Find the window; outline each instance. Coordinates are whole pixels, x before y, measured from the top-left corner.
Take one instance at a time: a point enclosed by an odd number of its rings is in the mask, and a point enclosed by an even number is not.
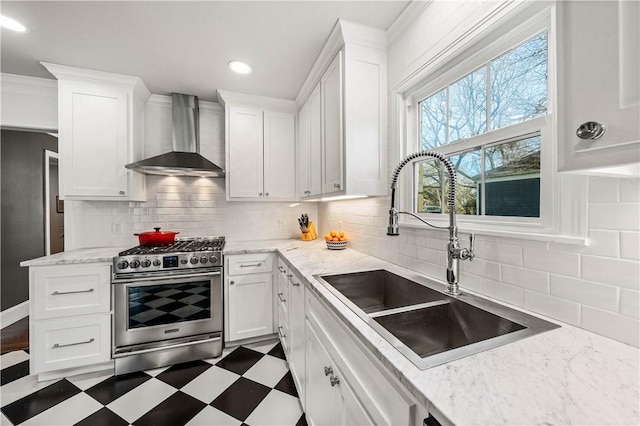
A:
[[[550,151],[545,145],[550,121],[548,117],[549,90],[548,32],[545,28],[529,34],[498,52],[496,47],[488,46],[483,63],[476,59],[474,68],[467,72],[461,71],[462,65],[451,70],[448,81],[445,72],[437,80],[441,85],[428,84],[411,93],[415,114],[409,121],[415,123],[417,129],[416,140],[408,142],[408,150],[436,150],[446,155],[457,169],[456,213],[477,220],[507,220],[524,223],[542,224],[545,215],[551,215],[546,209],[549,204],[541,196],[545,183],[545,172],[553,168],[543,151]],[[412,202],[414,212],[420,214],[447,214],[448,178],[443,166],[436,159],[425,159],[414,163],[414,176]],[[474,61],[466,61],[468,70]],[[455,72],[460,77],[452,78]]]

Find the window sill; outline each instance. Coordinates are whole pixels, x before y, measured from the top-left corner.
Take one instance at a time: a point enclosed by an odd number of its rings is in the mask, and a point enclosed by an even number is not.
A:
[[[520,239],[578,246],[588,246],[588,239],[584,237],[565,235],[552,234],[543,232],[535,232],[489,229],[477,227],[467,224],[463,224],[462,226],[458,225],[458,230],[459,234],[466,234],[473,233],[477,236],[478,235]],[[434,230],[430,227],[419,223],[408,223],[404,222],[399,224],[400,228],[413,228],[417,229]],[[439,226],[447,226],[448,223],[433,222]]]

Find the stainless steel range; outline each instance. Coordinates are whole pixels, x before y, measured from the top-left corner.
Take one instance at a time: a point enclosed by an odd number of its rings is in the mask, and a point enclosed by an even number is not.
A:
[[[219,356],[222,350],[223,310],[222,285],[222,252],[225,242],[224,237],[180,238],[174,244],[163,246],[139,246],[120,253],[113,260],[112,298],[113,302],[113,356],[115,363],[115,373],[120,374],[154,368],[171,364]]]

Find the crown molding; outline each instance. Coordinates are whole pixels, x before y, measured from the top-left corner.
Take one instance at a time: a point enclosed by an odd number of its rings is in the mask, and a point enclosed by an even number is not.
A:
[[[34,94],[57,97],[58,91],[58,85],[56,80],[12,74],[2,73],[0,75],[0,80],[2,87],[2,91],[7,91],[28,94]]]
[[[412,0],[405,8],[389,27],[387,30],[387,35],[389,46],[396,42],[399,37],[416,21],[433,2],[433,0]]]
[[[222,107],[226,109],[226,104],[249,106],[254,106],[259,108],[272,109],[290,112],[297,112],[297,104],[292,100],[285,99],[251,95],[223,90],[217,90],[218,98]]]

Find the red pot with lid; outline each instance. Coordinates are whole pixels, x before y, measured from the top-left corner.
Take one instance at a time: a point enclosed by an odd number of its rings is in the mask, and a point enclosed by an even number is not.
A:
[[[145,246],[150,246],[169,245],[174,243],[175,239],[175,235],[179,234],[179,232],[169,231],[161,231],[159,227],[154,227],[155,231],[148,231],[140,233],[135,233],[134,236],[138,236],[139,240],[139,244]]]

